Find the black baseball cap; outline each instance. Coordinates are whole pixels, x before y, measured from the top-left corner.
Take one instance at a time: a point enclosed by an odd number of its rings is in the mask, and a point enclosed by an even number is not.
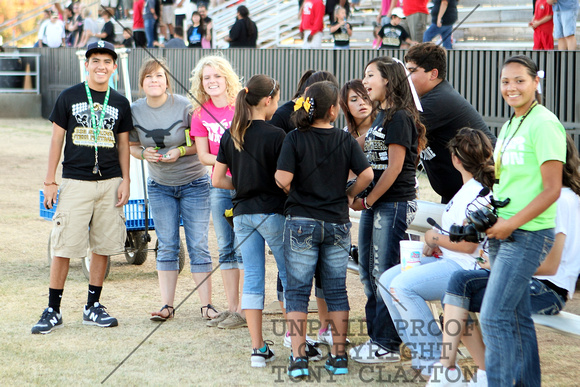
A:
[[[100,41],[89,44],[86,51],[85,56],[87,59],[94,53],[106,53],[111,55],[116,62],[117,56],[114,45],[111,43],[106,41],[100,40]]]

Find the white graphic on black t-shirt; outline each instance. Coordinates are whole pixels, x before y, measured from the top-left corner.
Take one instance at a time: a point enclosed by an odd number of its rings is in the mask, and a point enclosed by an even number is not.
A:
[[[88,102],[81,102],[72,105],[72,114],[75,118],[78,124],[74,129],[72,136],[73,143],[77,146],[95,147],[94,131],[90,123],[90,111]],[[115,148],[115,138],[113,129],[119,116],[119,112],[117,108],[109,105],[106,109],[106,113],[102,128],[99,134],[96,146],[104,148]],[[99,103],[94,103],[93,108],[97,116],[98,123],[103,106]]]

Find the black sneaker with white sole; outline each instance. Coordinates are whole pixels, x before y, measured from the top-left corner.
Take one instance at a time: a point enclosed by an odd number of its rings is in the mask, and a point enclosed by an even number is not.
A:
[[[51,333],[53,329],[57,328],[62,327],[63,323],[62,317],[61,313],[58,313],[48,306],[43,312],[39,321],[33,326],[31,330],[32,334],[46,334]]]
[[[287,374],[294,379],[308,377],[309,375],[308,360],[307,356],[295,358],[291,355],[289,359],[289,365],[287,370]]]
[[[90,325],[95,325],[101,327],[114,327],[118,325],[118,322],[116,318],[110,316],[105,310],[106,309],[103,305],[96,301],[93,306],[87,308],[86,304],[83,311],[83,324]]]
[[[266,367],[266,363],[275,360],[275,356],[274,352],[269,348],[273,343],[270,341],[264,341],[266,348],[266,352],[261,352],[261,349],[253,348],[251,356],[251,367],[260,368]]]

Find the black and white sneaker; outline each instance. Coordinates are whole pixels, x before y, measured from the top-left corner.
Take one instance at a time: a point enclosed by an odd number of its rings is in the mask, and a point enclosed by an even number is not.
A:
[[[275,360],[275,356],[274,352],[270,349],[269,345],[274,344],[271,342],[264,341],[266,348],[266,352],[261,352],[261,349],[254,348],[251,357],[251,367],[260,368],[266,367],[266,363]]]
[[[307,356],[309,361],[320,361],[322,358],[322,353],[320,349],[316,347],[316,344],[314,344],[308,341],[306,341],[306,352],[305,350],[306,356]]]
[[[53,329],[58,328],[63,326],[63,322],[61,313],[58,313],[48,306],[43,312],[39,321],[33,326],[31,330],[32,334],[46,334],[51,333]]]
[[[87,308],[86,304],[83,311],[83,324],[90,325],[95,325],[101,327],[114,327],[118,325],[118,322],[116,318],[110,316],[105,310],[106,309],[103,305],[96,301],[93,306]]]
[[[309,375],[308,361],[308,357],[299,357],[295,359],[291,355],[289,359],[289,365],[287,371],[288,375],[293,378],[299,378],[308,377]]]
[[[329,352],[325,367],[331,374],[336,375],[343,375],[348,374],[348,358],[346,354],[338,356],[332,356]]]

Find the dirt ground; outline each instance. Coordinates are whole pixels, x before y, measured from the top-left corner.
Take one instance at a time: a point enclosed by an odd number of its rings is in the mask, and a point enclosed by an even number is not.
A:
[[[0,301],[3,320],[0,326],[0,385],[94,385],[103,381],[113,385],[200,385],[270,385],[276,383],[289,383],[284,371],[290,351],[281,344],[285,330],[279,314],[266,315],[264,319],[264,337],[273,341],[277,359],[264,369],[251,369],[249,365],[250,339],[246,329],[227,331],[206,327],[200,316],[200,304],[187,268],[180,274],[176,298],[178,306],[175,319],[161,325],[149,321],[149,312],[159,309],[160,305],[153,253],[149,253],[147,261],[141,266],[128,265],[123,255],[112,257],[112,267],[101,298],[111,314],[119,319],[119,328],[104,329],[82,325],[81,310],[86,300],[87,282],[82,273],[80,260],[72,260],[63,298],[62,310],[65,326],[49,335],[31,335],[30,329],[46,306],[48,289],[47,243],[52,223],[39,217],[39,194],[45,174],[51,127],[46,120],[5,120],[0,120],[0,130],[5,144],[0,155]],[[561,335],[538,327],[543,384],[549,386],[578,386],[580,339]],[[313,364],[315,374],[309,382],[320,384],[360,385],[369,384],[405,385],[413,379],[408,362],[370,367],[350,362],[350,375],[340,378],[332,378],[322,369],[323,362]],[[363,313],[365,298],[358,276],[349,273],[347,283],[351,308],[350,338],[355,345],[368,340],[364,330]],[[273,256],[268,256],[266,305],[275,301],[275,267]],[[221,308],[226,306],[221,277],[217,271],[212,279],[214,304]],[[580,314],[580,291],[566,307],[567,311]],[[213,231],[210,227],[210,248],[215,265],[217,261],[217,248]],[[316,314],[312,314],[312,334],[316,332]],[[353,240],[356,240],[356,223],[353,228]],[[461,364],[470,365],[471,360],[462,360]]]

